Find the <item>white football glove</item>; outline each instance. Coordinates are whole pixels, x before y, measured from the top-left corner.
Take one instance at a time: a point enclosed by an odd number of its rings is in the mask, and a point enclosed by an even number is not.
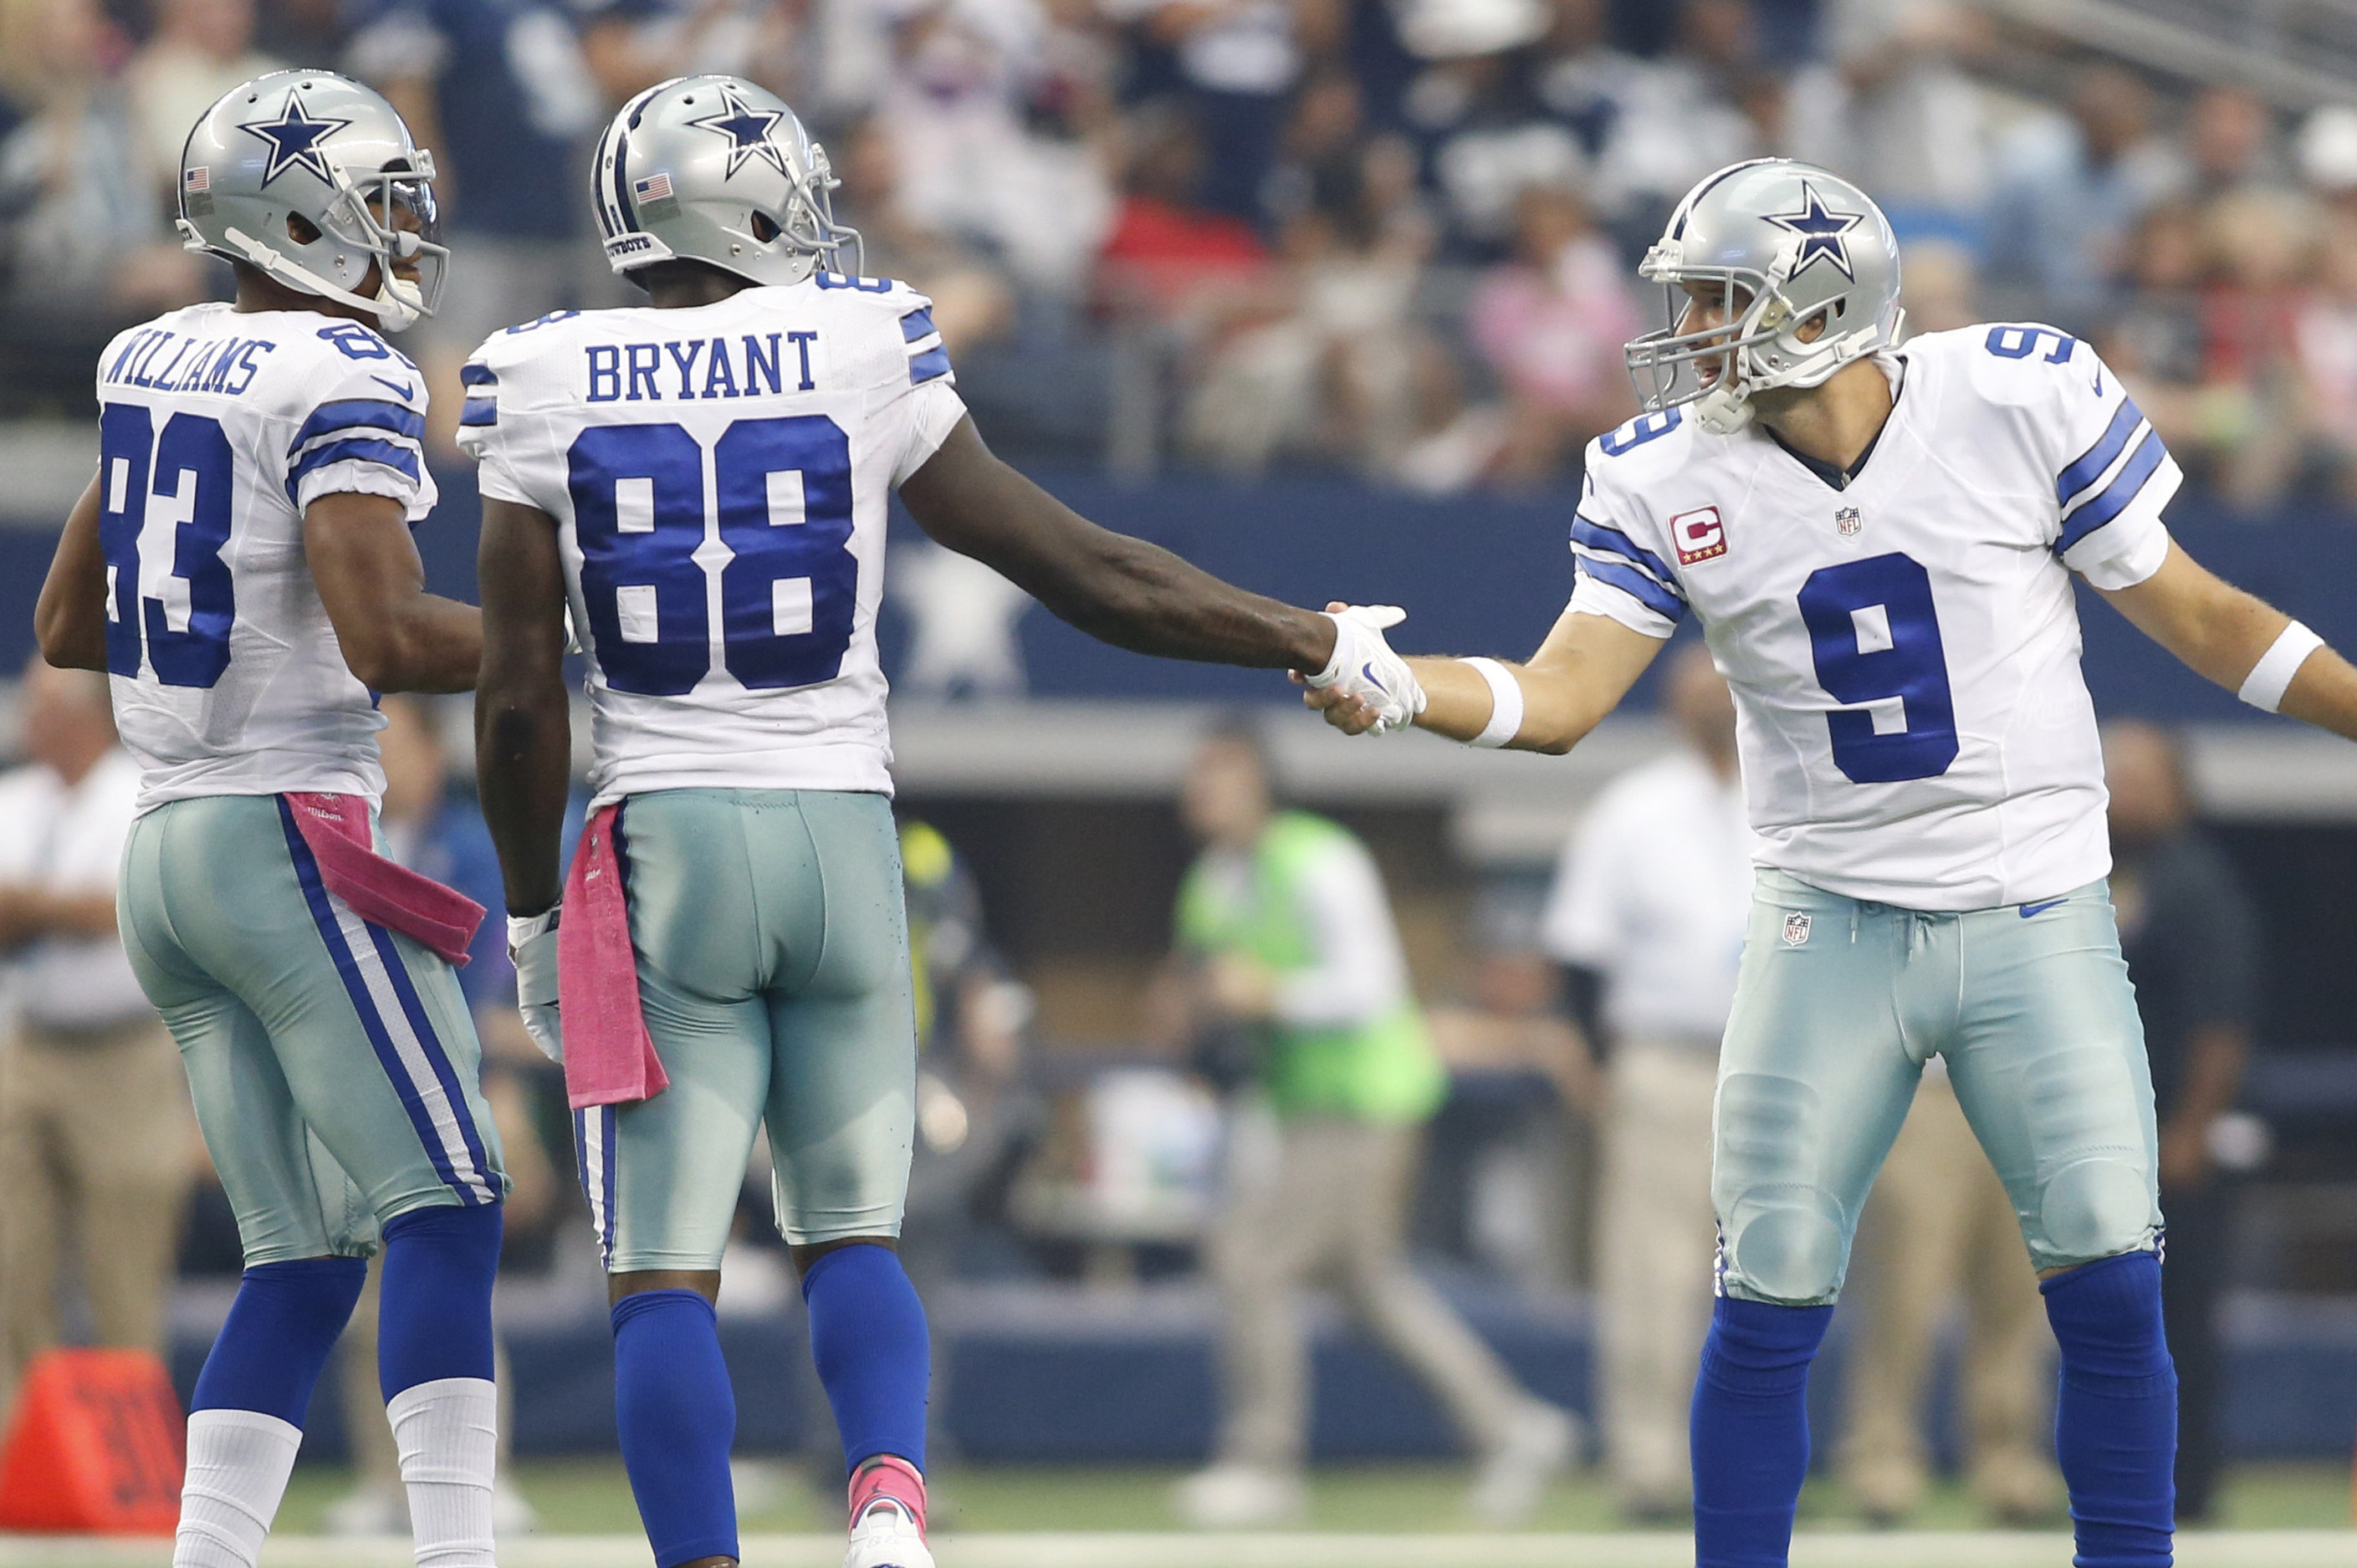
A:
[[[508,917],[507,927],[510,955],[517,975],[517,1002],[526,1031],[541,1052],[554,1063],[563,1063],[563,1041],[559,1009],[558,926],[559,907],[531,918]]]
[[[1323,671],[1306,679],[1312,688],[1339,687],[1347,695],[1362,699],[1376,710],[1379,719],[1371,733],[1378,735],[1411,727],[1415,717],[1425,710],[1427,698],[1404,660],[1388,646],[1383,632],[1406,618],[1404,608],[1389,606],[1353,606],[1328,616],[1337,628],[1333,654]]]

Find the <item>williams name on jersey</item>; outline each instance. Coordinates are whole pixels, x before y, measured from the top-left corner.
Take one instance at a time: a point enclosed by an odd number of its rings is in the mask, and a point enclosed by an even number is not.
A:
[[[2160,514],[2181,475],[2134,402],[2091,349],[2050,327],[2007,324],[1923,335],[1875,360],[1893,382],[1894,411],[1855,478],[1837,489],[1757,427],[1715,435],[1676,406],[1643,416],[1593,442],[1571,542],[1579,574],[1572,606],[1661,638],[1693,612],[1738,698],[1743,776],[1762,862],[1835,893],[1930,911],[1992,908],[2067,893],[2108,873],[2103,771],[2094,713],[2080,671],[2081,639],[2071,574],[2107,590],[2132,586],[2158,571],[2169,547]]]
[[[885,685],[875,645],[889,492],[934,453],[964,413],[927,299],[901,284],[821,272],[798,284],[748,288],[715,304],[683,309],[634,308],[559,314],[493,335],[467,365],[460,442],[477,459],[483,495],[540,509],[558,523],[573,621],[589,660],[597,802],[661,789],[731,786],[891,792]]]

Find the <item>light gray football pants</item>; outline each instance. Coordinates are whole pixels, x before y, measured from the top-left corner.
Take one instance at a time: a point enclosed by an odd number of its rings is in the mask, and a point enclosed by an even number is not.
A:
[[[1926,1059],[1944,1057],[1959,1102],[2014,1205],[2034,1268],[2047,1271],[2153,1246],[2160,1225],[2153,1097],[2141,1026],[2104,882],[2034,904],[1955,913],[1918,912],[1830,894],[1780,871],[1761,870],[1720,1064],[1714,1129],[1713,1202],[1720,1234],[1720,1289],[1734,1297],[1790,1305],[1825,1305],[1837,1297],[1865,1197],[1909,1112]]]

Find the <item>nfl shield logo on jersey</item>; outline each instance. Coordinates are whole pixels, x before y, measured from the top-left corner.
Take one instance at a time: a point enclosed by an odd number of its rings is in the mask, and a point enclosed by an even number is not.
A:
[[[1860,510],[1855,507],[1846,507],[1837,510],[1835,519],[1838,533],[1845,538],[1854,538],[1861,532],[1863,525]]]
[[[1782,940],[1789,948],[1803,945],[1809,940],[1812,926],[1812,916],[1805,912],[1791,912],[1786,915],[1782,929]]]

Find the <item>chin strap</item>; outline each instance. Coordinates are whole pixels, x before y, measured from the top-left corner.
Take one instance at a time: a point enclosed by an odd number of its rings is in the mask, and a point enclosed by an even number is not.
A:
[[[417,285],[394,277],[382,256],[379,258],[381,285],[376,297],[363,296],[328,282],[233,226],[225,230],[224,237],[251,265],[290,287],[374,313],[383,331],[394,332],[405,329],[426,313]]]
[[[1755,414],[1747,394],[1716,387],[1694,402],[1697,424],[1709,434],[1722,436],[1736,435],[1748,426]]]

